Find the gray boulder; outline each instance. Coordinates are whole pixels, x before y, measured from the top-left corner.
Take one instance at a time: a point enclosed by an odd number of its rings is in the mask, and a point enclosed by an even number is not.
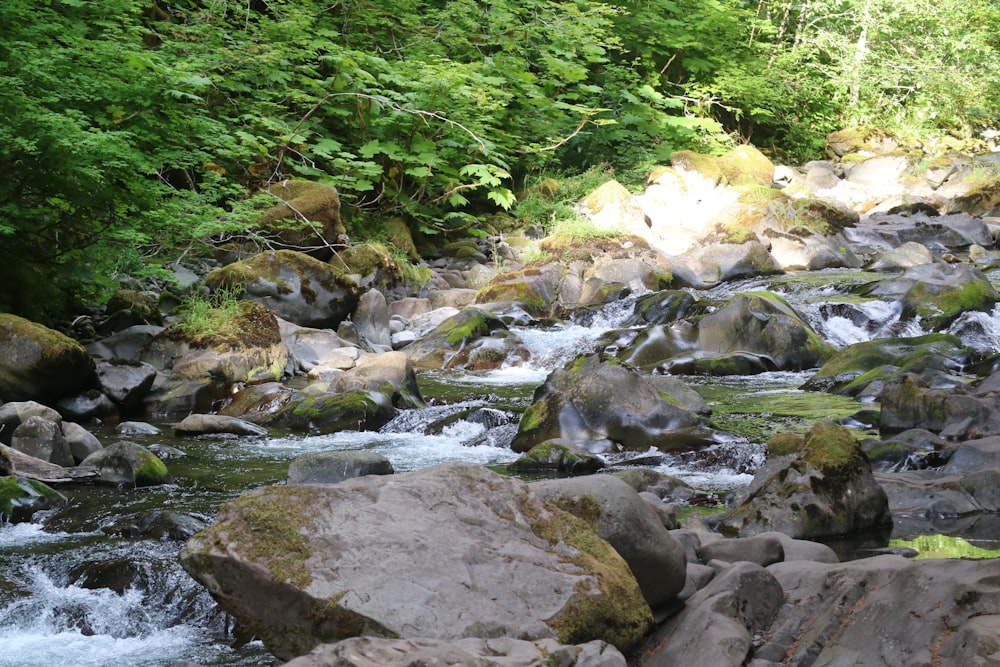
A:
[[[892,520],[886,495],[874,479],[869,461],[852,434],[841,426],[823,422],[813,425],[804,437],[782,434],[771,439],[768,445],[768,461],[756,474],[750,486],[739,494],[734,506],[714,519],[723,534],[744,537],[770,531],[780,531],[800,540],[842,535],[890,524]]]
[[[220,606],[263,640],[271,652],[286,659],[303,654],[319,644],[364,635],[406,638],[516,637],[531,640],[551,638],[574,645],[600,638],[624,649],[634,645],[648,629],[652,615],[625,561],[582,521],[542,501],[525,482],[495,474],[481,466],[454,462],[400,475],[360,477],[332,485],[283,485],[260,488],[222,506],[215,524],[191,538],[179,553],[182,566],[209,590]]]
[[[30,456],[59,466],[68,467],[76,465],[69,444],[62,432],[61,423],[41,416],[31,416],[14,430],[11,447]]]
[[[592,453],[626,450],[647,451],[652,447],[666,451],[706,444],[713,440],[713,432],[703,425],[699,416],[675,404],[641,374],[617,361],[598,354],[580,356],[549,375],[543,385],[536,389],[532,405],[524,412],[511,447],[515,452],[524,452],[545,441],[560,438],[582,446]]]
[[[157,371],[153,366],[135,360],[115,359],[108,360],[98,359],[96,365],[98,378],[102,392],[126,411],[140,407],[143,398],[150,390],[156,377]]]
[[[169,478],[166,466],[158,457],[145,447],[129,441],[118,441],[90,455],[79,464],[80,469],[97,471],[100,483],[116,486],[145,486],[163,483]]]
[[[23,401],[36,400],[44,403],[94,386],[96,379],[94,362],[87,350],[78,342],[59,332],[12,314],[0,313],[0,349],[4,350],[0,358],[0,401]]]
[[[742,244],[730,243],[718,243],[699,245],[682,255],[682,259],[701,282],[711,285],[723,282],[765,275],[783,274],[784,270],[768,249],[760,241],[754,240]]]
[[[543,665],[554,667],[626,667],[625,658],[617,649],[600,640],[578,645],[564,645],[552,639],[529,641],[506,637],[487,639],[469,638],[450,641],[423,638],[403,639],[388,639],[372,637],[359,637],[319,646],[307,655],[299,657],[287,663],[282,667],[414,667],[418,666],[495,667],[536,667]]]
[[[345,480],[368,475],[390,475],[394,473],[391,462],[380,453],[361,451],[312,452],[297,457],[290,462],[288,472],[288,484],[335,484]]]
[[[266,429],[253,423],[236,418],[223,415],[201,414],[193,414],[186,417],[180,422],[175,425],[175,434],[182,436],[213,434],[232,434],[244,436],[263,436],[268,434]]]
[[[608,475],[593,475],[584,477],[541,481],[530,484],[533,491],[562,509],[589,523],[600,537],[610,543],[626,562],[637,580],[645,598],[654,611],[675,603],[675,598],[685,584],[685,562],[684,549],[668,532],[652,505],[644,500],[624,480]]]
[[[371,289],[361,295],[352,318],[358,334],[365,343],[367,348],[376,351],[387,351],[391,346],[389,326],[389,312],[385,296],[377,290]]]
[[[9,445],[16,428],[31,417],[38,416],[58,423],[62,421],[62,416],[54,409],[34,401],[19,401],[17,402],[10,402],[0,405],[0,442]]]
[[[102,445],[99,439],[93,434],[77,423],[64,421],[61,425],[62,432],[69,446],[74,461],[79,462],[83,460],[91,454],[101,449]]]

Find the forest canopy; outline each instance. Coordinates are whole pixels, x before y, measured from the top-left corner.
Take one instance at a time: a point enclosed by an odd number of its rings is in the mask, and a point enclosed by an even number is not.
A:
[[[0,310],[23,312],[108,291],[123,277],[150,270],[150,258],[168,256],[250,224],[255,193],[283,179],[304,178],[336,186],[347,216],[397,215],[424,235],[479,228],[483,215],[517,206],[515,193],[548,176],[579,173],[598,164],[639,181],[643,172],[682,148],[710,152],[747,141],[789,162],[820,158],[827,132],[862,123],[910,136],[972,140],[996,128],[1000,106],[1000,12],[992,0],[498,0],[340,0],[5,0],[0,13],[0,223]]]

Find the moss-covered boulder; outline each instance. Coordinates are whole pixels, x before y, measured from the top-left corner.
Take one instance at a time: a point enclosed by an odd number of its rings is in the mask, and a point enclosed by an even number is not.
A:
[[[874,383],[882,384],[888,379],[903,373],[948,372],[952,369],[965,364],[969,361],[969,352],[957,337],[949,334],[938,333],[915,337],[907,337],[880,339],[855,343],[835,352],[801,387],[806,390],[830,392],[850,396],[858,396]]]
[[[330,260],[330,264],[348,274],[359,276],[361,285],[372,285],[378,287],[392,286],[399,283],[404,277],[399,263],[386,247],[380,243],[369,242],[353,245],[339,250]]]
[[[747,143],[736,147],[716,159],[718,167],[723,176],[729,183],[734,185],[753,184],[770,187],[774,180],[775,167],[771,160],[755,147]]]
[[[59,398],[95,386],[97,381],[94,360],[80,343],[57,331],[11,314],[0,313],[0,382],[0,401],[35,401],[50,403]]]
[[[331,255],[329,245],[338,243],[339,238],[347,232],[341,220],[339,195],[335,187],[304,180],[283,180],[269,187],[266,191],[273,197],[273,205],[263,211],[255,222],[255,226],[267,235],[275,235],[281,243],[287,247],[309,253],[324,259]]]
[[[887,495],[876,482],[870,464],[859,443],[847,429],[836,424],[821,422],[816,424],[802,437],[786,434],[777,435],[768,443],[768,461],[757,473],[751,485],[739,495],[734,506],[717,519],[718,529],[726,535],[744,537],[770,531],[777,531],[798,539],[814,539],[844,535],[892,524]]]
[[[618,452],[623,450],[646,451],[653,447],[665,451],[692,448],[712,442],[714,433],[705,427],[698,415],[680,406],[678,401],[658,388],[638,372],[614,359],[595,354],[579,357],[549,375],[544,383],[535,392],[532,404],[523,414],[511,447],[515,452],[526,452],[547,440],[560,439],[580,445],[592,453]]]
[[[487,370],[499,367],[514,354],[528,355],[522,350],[520,339],[510,331],[503,321],[484,310],[468,307],[442,322],[421,339],[404,349],[414,369],[454,369]]]
[[[498,303],[515,304],[535,316],[544,316],[548,315],[559,293],[565,269],[559,262],[554,262],[538,266],[531,265],[517,271],[500,274],[491,280],[489,284],[478,291],[473,302],[477,304]]]
[[[899,146],[898,140],[885,130],[872,126],[858,126],[841,129],[828,134],[826,138],[829,152],[836,157],[854,154],[878,154],[895,151]]]
[[[163,325],[163,317],[157,300],[151,293],[134,290],[123,289],[115,292],[109,299],[106,305],[105,316],[100,325],[101,332],[108,333],[116,332],[137,325]]]
[[[375,430],[389,421],[397,413],[391,402],[391,396],[381,392],[356,389],[340,393],[313,391],[300,392],[289,399],[276,417],[276,422],[287,426],[295,430],[316,433],[332,433],[342,431],[354,431]]]
[[[143,351],[143,359],[160,370],[170,371],[174,385],[183,382],[208,380],[224,386],[235,383],[275,381],[282,377],[288,361],[288,350],[282,341],[278,323],[273,313],[260,303],[253,301],[241,301],[225,313],[214,312],[212,318],[201,321],[182,320],[155,337]]]
[[[531,639],[553,637],[566,644],[602,639],[624,649],[634,646],[651,625],[652,615],[626,562],[583,521],[543,501],[523,482],[469,463],[451,463],[403,474],[350,479],[334,485],[284,485],[261,488],[223,506],[214,525],[190,538],[179,553],[182,566],[207,588],[223,609],[264,641],[269,651],[284,660],[303,654],[319,644],[357,636],[462,638],[510,636]]]
[[[969,311],[989,311],[1000,299],[1000,295],[989,280],[979,269],[964,263],[952,264],[934,263],[911,267],[898,276],[891,277],[863,286],[858,290],[861,295],[901,301],[903,308],[902,318],[919,318],[925,325],[937,330],[945,329],[963,313]]]
[[[169,477],[168,470],[164,462],[146,447],[130,441],[117,441],[90,455],[79,464],[80,469],[93,469],[98,471],[100,483],[115,486],[147,486],[165,483]]]
[[[731,239],[737,242],[714,243],[699,245],[688,251],[682,257],[683,261],[698,280],[705,285],[712,285],[722,282],[767,275],[775,275],[784,273],[784,269],[771,254],[769,249],[754,234]]]
[[[0,477],[0,525],[6,522],[17,523],[30,521],[35,512],[50,509],[64,504],[68,501],[64,496],[42,482],[21,477],[9,475]]]
[[[344,271],[299,252],[281,250],[262,253],[250,258],[213,271],[205,279],[205,285],[212,289],[238,289],[244,293],[245,298],[259,302],[282,318],[303,326],[335,328],[354,310],[360,295],[360,288]]]

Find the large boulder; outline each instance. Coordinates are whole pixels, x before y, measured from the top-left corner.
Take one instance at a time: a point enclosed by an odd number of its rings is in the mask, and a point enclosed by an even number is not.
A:
[[[770,292],[752,292],[738,295],[717,311],[704,316],[698,323],[698,343],[700,350],[717,354],[744,352],[765,356],[772,361],[776,370],[801,370],[816,367],[832,354],[833,348],[824,342],[820,337],[784,299]]]
[[[4,350],[0,358],[0,401],[38,401],[47,403],[59,398],[96,385],[95,361],[81,344],[59,332],[12,314],[0,313],[0,349]]]
[[[69,443],[63,433],[61,426],[61,420],[55,421],[39,416],[31,416],[14,430],[11,447],[28,455],[66,468],[76,464]]]
[[[676,597],[685,584],[685,562],[684,549],[667,531],[651,503],[645,500],[623,480],[609,475],[592,475],[585,477],[538,481],[531,484],[534,492],[589,524],[600,537],[610,543],[625,560],[635,577],[646,600],[654,611],[676,603]]]
[[[506,637],[489,639],[469,638],[448,641],[424,638],[406,639],[393,639],[370,637],[358,637],[319,646],[307,655],[298,657],[282,667],[416,667],[420,665],[475,667],[537,667],[542,665],[564,667],[626,667],[627,663],[622,653],[605,642],[597,640],[578,645],[564,645],[553,639],[530,641]]]
[[[803,437],[786,434],[775,436],[768,444],[768,461],[757,473],[751,485],[738,496],[735,505],[715,519],[722,534],[746,536],[769,531],[779,531],[798,539],[812,539],[844,535],[890,524],[892,520],[886,495],[874,479],[869,461],[851,432],[837,424],[816,423]]]
[[[767,275],[783,274],[784,270],[765,245],[758,240],[754,239],[745,242],[731,243],[716,243],[699,245],[684,253],[682,258],[689,268],[702,283],[712,285],[722,282]]]
[[[511,448],[517,452],[524,452],[545,441],[558,438],[581,445],[593,453],[627,450],[646,451],[652,447],[666,451],[689,448],[711,442],[714,434],[703,425],[699,416],[680,406],[641,374],[612,358],[594,354],[581,356],[549,374],[544,384],[535,391],[532,404],[523,414]]]
[[[241,289],[247,298],[259,302],[282,318],[303,326],[327,328],[336,328],[357,306],[360,290],[354,280],[337,268],[301,253],[287,250],[265,252],[213,271],[206,276],[205,283],[210,289]]]
[[[144,397],[151,389],[157,373],[156,369],[152,366],[133,359],[113,359],[109,360],[97,359],[96,364],[97,373],[102,392],[124,410],[131,410],[139,407]]]
[[[479,465],[454,462],[400,475],[362,477],[331,485],[283,485],[260,488],[222,506],[216,524],[189,539],[180,552],[181,565],[210,591],[221,607],[263,640],[271,652],[284,659],[303,654],[319,644],[362,635],[442,639],[516,637],[528,640],[554,638],[568,645],[601,639],[624,649],[634,645],[649,628],[652,615],[625,561],[581,520],[544,502],[525,482],[492,473]]]
[[[276,236],[281,243],[287,247],[312,254],[324,260],[332,254],[331,244],[338,244],[346,231],[340,216],[340,201],[337,189],[331,186],[304,180],[282,180],[268,188],[267,192],[274,197],[274,204],[262,212],[255,222],[256,226],[266,234]]]
[[[994,392],[974,393],[961,386],[944,387],[930,386],[926,378],[910,373],[902,373],[887,381],[880,395],[881,404],[879,425],[882,434],[890,434],[915,428],[924,429],[948,438],[963,439],[981,438],[1000,434],[1000,397]]]

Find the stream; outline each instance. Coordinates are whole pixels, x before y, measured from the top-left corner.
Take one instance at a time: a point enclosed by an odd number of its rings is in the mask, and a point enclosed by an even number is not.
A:
[[[549,329],[516,329],[532,353],[530,364],[482,373],[423,372],[417,378],[429,408],[404,412],[379,431],[310,435],[274,432],[268,437],[176,438],[165,423],[162,435],[134,439],[144,445],[159,444],[175,448],[182,454],[165,459],[173,481],[163,486],[119,490],[89,486],[59,488],[68,498],[67,506],[37,515],[32,523],[0,524],[0,667],[27,667],[66,664],[82,667],[111,665],[164,666],[180,661],[229,666],[278,664],[257,641],[233,642],[241,634],[205,591],[182,571],[176,560],[179,541],[127,538],[107,528],[143,513],[161,510],[188,513],[210,522],[219,505],[256,486],[284,482],[290,460],[305,452],[368,449],[385,455],[399,473],[457,459],[499,468],[518,458],[507,446],[516,431],[517,420],[550,370],[595,346],[602,334],[618,328],[633,304],[625,299],[604,309],[584,325],[571,323]],[[719,493],[748,484],[762,461],[767,437],[778,431],[803,432],[817,420],[841,420],[850,425],[850,416],[867,407],[853,399],[797,389],[812,373],[779,372],[753,376],[683,378],[713,407],[713,423],[731,437],[705,450],[656,456],[649,467],[681,478],[697,489]],[[826,340],[838,347],[877,337],[920,335],[919,321],[900,325],[898,304],[860,300],[847,290],[874,277],[861,271],[830,271],[747,280],[696,293],[700,299],[723,301],[737,292],[768,289],[785,296]],[[984,352],[1000,350],[1000,312],[966,314],[949,329],[971,347]],[[105,444],[116,439],[110,426],[92,428]],[[858,425],[858,437],[878,436]]]

